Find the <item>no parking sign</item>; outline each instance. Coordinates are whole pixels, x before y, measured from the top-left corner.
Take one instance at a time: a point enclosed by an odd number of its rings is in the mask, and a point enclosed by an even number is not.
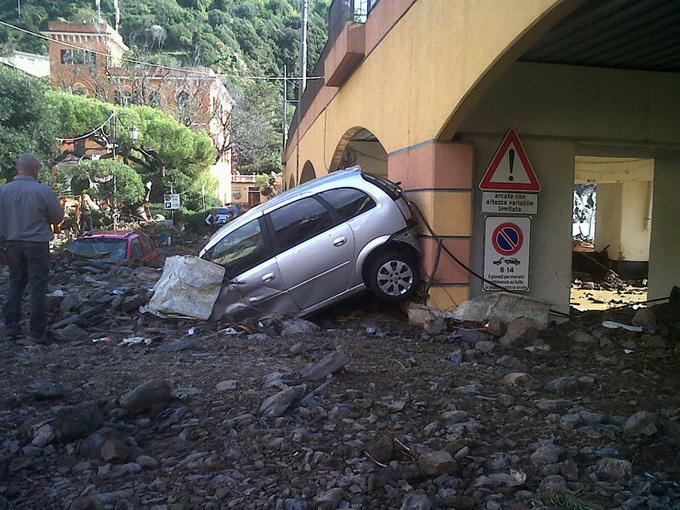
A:
[[[529,265],[531,220],[527,217],[487,217],[485,225],[485,242],[484,277],[488,280],[509,290],[520,291],[525,291],[529,289]],[[499,290],[495,286],[484,282],[484,290]]]

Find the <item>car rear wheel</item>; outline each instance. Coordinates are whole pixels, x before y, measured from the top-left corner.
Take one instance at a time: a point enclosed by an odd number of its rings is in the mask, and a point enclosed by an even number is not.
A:
[[[419,278],[419,271],[416,258],[403,251],[388,251],[372,259],[367,274],[367,286],[380,299],[387,302],[402,302],[411,298],[416,291]]]

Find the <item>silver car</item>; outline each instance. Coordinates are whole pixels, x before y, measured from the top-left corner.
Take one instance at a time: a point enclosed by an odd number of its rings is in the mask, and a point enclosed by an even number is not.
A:
[[[417,221],[399,186],[383,178],[362,172],[360,167],[353,167],[313,180],[281,194],[238,217],[218,231],[200,253],[200,257],[226,267],[226,282],[215,308],[214,319],[226,314],[234,316],[249,312],[253,315],[289,314],[303,316],[368,288],[381,299],[390,302],[400,302],[408,299],[415,293],[419,280],[419,251],[415,227]]]

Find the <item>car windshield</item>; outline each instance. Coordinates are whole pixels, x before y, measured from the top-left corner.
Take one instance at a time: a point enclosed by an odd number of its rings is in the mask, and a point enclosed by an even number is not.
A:
[[[69,251],[79,257],[95,259],[105,262],[124,262],[127,258],[127,239],[89,238],[82,238],[77,240],[70,246]]]

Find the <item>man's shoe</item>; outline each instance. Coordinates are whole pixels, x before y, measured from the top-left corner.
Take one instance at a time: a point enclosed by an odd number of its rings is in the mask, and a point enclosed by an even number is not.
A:
[[[47,330],[42,333],[38,334],[31,334],[29,338],[33,342],[44,345],[55,343],[56,339],[53,334],[51,330]]]
[[[20,326],[16,325],[11,325],[6,327],[4,332],[4,336],[9,339],[14,339],[23,335],[22,331]]]

